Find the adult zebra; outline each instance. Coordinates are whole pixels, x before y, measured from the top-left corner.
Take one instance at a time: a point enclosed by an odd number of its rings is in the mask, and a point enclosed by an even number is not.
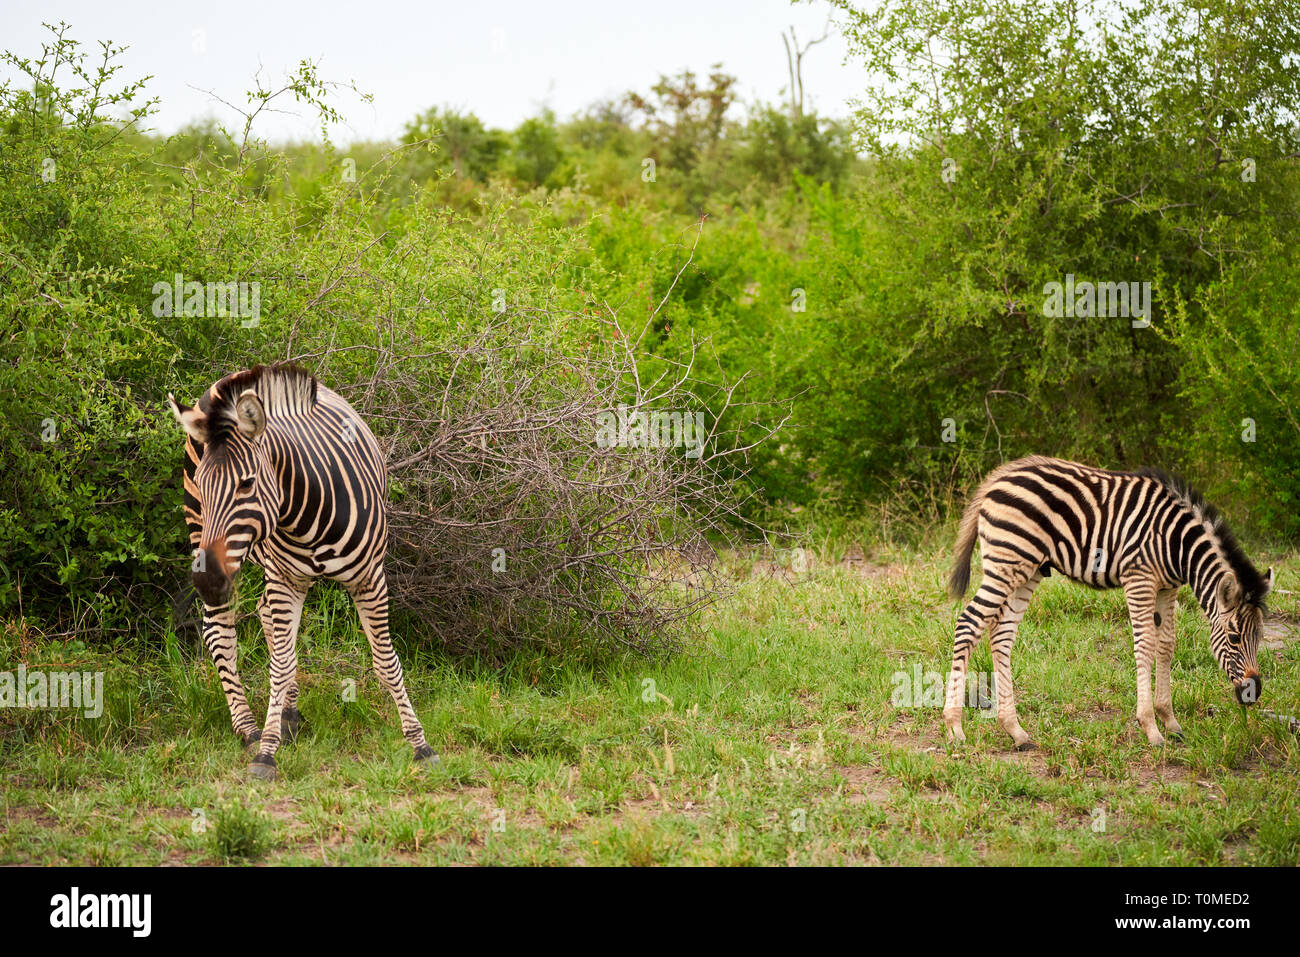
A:
[[[1009,660],[1020,620],[1036,586],[1053,570],[1098,589],[1124,587],[1133,632],[1137,677],[1137,718],[1151,746],[1165,743],[1155,716],[1173,737],[1182,734],[1172,708],[1170,677],[1175,643],[1175,596],[1180,585],[1188,584],[1211,622],[1211,648],[1242,704],[1255,704],[1262,689],[1256,658],[1266,596],[1273,584],[1272,568],[1261,577],[1214,508],[1182,481],[1153,468],[1130,472],[1108,471],[1054,458],[1028,457],[1000,466],[985,479],[968,504],[961,523],[949,592],[955,598],[963,598],[969,581],[971,556],[977,537],[981,545],[984,578],[974,597],[958,617],[943,716],[949,740],[963,742],[962,707],[967,662],[977,638],[990,628],[995,674],[998,723],[1022,751],[1034,746],[1017,718]],[[1153,705],[1150,679],[1155,660],[1155,697]]]
[[[305,596],[317,577],[338,580],[352,597],[371,648],[375,671],[396,702],[404,735],[420,761],[437,762],[405,690],[401,664],[389,637],[387,585],[383,566],[387,544],[385,462],[371,431],[345,400],[293,364],[276,364],[233,373],[214,383],[193,408],[181,405],[169,394],[170,407],[187,434],[184,486],[186,519],[194,552],[193,581],[204,603],[203,639],[216,665],[237,735],[249,746],[260,745],[249,769],[253,776],[272,780],[276,774],[274,756],[285,731],[292,738],[299,726],[296,640]],[[270,650],[270,697],[264,730],[260,730],[247,702],[238,673],[233,580],[245,560],[263,567],[266,584],[257,609]]]

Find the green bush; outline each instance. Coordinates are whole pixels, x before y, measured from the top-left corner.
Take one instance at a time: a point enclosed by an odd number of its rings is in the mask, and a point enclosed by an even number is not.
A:
[[[1238,1],[1125,0],[1106,8],[1115,29],[1103,32],[1070,0],[1007,5],[970,0],[940,8],[907,0],[864,12],[840,0],[850,54],[893,82],[866,89],[850,145],[846,124],[759,103],[740,115],[733,76],[679,74],[564,121],[544,112],[511,131],[491,130],[471,114],[433,108],[412,119],[399,143],[265,145],[246,127],[205,123],[166,139],[140,130],[153,105],[112,64],[95,68],[60,26],[39,58],[3,57],[20,82],[0,95],[0,456],[0,612],[50,633],[161,634],[174,601],[185,596],[189,549],[181,514],[181,440],[163,405],[168,390],[189,401],[225,372],[293,355],[344,394],[366,395],[382,355],[400,342],[436,349],[469,340],[505,306],[521,346],[580,350],[602,342],[599,320],[616,310],[629,330],[646,324],[641,377],[648,382],[709,340],[696,360],[738,387],[725,427],[756,436],[790,410],[780,441],[759,445],[736,489],[749,517],[903,504],[918,519],[939,516],[996,462],[1030,452],[1071,456],[1114,467],[1153,464],[1180,469],[1254,531],[1295,540],[1300,528],[1291,477],[1300,461],[1294,322],[1300,203],[1300,84],[1292,62],[1300,48],[1297,0],[1246,10]],[[1120,319],[1047,316],[1043,289],[1071,274],[1080,280],[1151,282],[1151,328]],[[157,309],[155,284],[183,280],[259,283],[261,310],[255,326],[228,312],[196,316]],[[311,63],[303,63],[286,92],[328,118],[337,118]],[[931,41],[963,55],[932,60],[917,55]],[[276,94],[253,90],[250,113]]]
[[[456,350],[502,316],[526,366],[528,354],[581,356],[603,342],[608,303],[621,286],[589,249],[591,199],[575,190],[517,192],[503,180],[474,188],[473,215],[448,207],[438,189],[447,177],[384,193],[384,185],[407,168],[409,151],[391,151],[353,177],[339,176],[339,158],[327,144],[313,162],[300,164],[242,131],[204,130],[201,141],[218,149],[210,162],[187,162],[178,180],[153,173],[156,157],[175,159],[177,143],[135,138],[105,119],[96,85],[113,77],[107,66],[77,92],[36,97],[6,90],[0,113],[5,131],[2,245],[10,268],[0,274],[0,301],[16,330],[0,342],[0,445],[11,462],[0,483],[0,614],[25,616],[45,631],[162,636],[172,607],[188,595],[189,546],[181,508],[182,435],[164,407],[168,390],[191,402],[224,373],[292,355],[363,410],[393,355],[445,356],[447,368],[425,361],[429,406],[413,412],[436,424],[438,390],[450,377]],[[206,307],[193,315],[166,294],[179,275],[182,282],[257,284],[260,311],[255,317]],[[74,43],[60,36],[40,65],[10,61],[30,71],[35,89],[54,91],[50,74],[61,64],[85,62]],[[304,64],[289,91],[330,115],[311,67]],[[371,421],[381,440],[404,427],[400,415]],[[54,179],[39,176],[48,155],[58,156]],[[257,89],[250,112],[275,96]],[[554,382],[556,396],[582,386]]]
[[[1300,288],[1300,265],[1294,247],[1272,246],[1261,255],[1258,266],[1239,268],[1199,292],[1197,303],[1180,308],[1170,336],[1183,358],[1179,375],[1180,397],[1198,424],[1187,436],[1186,453],[1198,472],[1214,477],[1208,492],[1233,502],[1251,528],[1293,541],[1300,537],[1300,489],[1294,480],[1300,469],[1300,329],[1296,322]],[[1197,312],[1203,317],[1198,323],[1191,318]]]
[[[266,815],[248,806],[241,799],[231,799],[222,802],[214,815],[214,820],[208,832],[210,846],[214,855],[222,861],[254,861],[263,856],[269,848],[271,841],[271,822]]]

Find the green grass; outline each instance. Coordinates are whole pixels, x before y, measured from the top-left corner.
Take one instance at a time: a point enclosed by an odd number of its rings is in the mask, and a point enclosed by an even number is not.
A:
[[[1132,647],[1120,592],[1096,593],[1053,578],[1042,585],[1026,617],[1013,664],[1021,719],[1040,749],[1017,754],[993,721],[967,711],[968,747],[946,754],[938,707],[896,708],[891,703],[895,672],[946,671],[955,605],[942,597],[948,549],[877,554],[865,569],[845,567],[824,553],[804,575],[764,566],[741,584],[735,599],[710,613],[696,649],[667,664],[632,660],[595,666],[521,655],[493,668],[403,648],[409,690],[442,765],[428,770],[413,765],[390,701],[370,671],[364,638],[336,595],[310,601],[300,644],[303,735],[279,751],[279,782],[250,783],[211,665],[184,641],[105,653],[79,644],[23,644],[26,664],[106,671],[104,715],[94,721],[57,711],[0,710],[0,864],[318,863],[521,864],[1298,864],[1300,854],[1300,740],[1232,704],[1229,686],[1208,651],[1208,625],[1185,591],[1181,599],[1173,701],[1187,738],[1152,751],[1135,723]],[[1300,643],[1287,633],[1278,648],[1261,650],[1266,708],[1300,713]],[[256,709],[265,707],[267,654],[251,621],[240,664]],[[4,670],[19,661],[20,637],[13,626],[0,642]],[[1286,623],[1298,619],[1295,595],[1277,594],[1274,609]],[[1294,560],[1281,562],[1279,588],[1288,589]],[[340,688],[355,680],[356,702],[343,702]],[[972,668],[991,670],[986,644]]]

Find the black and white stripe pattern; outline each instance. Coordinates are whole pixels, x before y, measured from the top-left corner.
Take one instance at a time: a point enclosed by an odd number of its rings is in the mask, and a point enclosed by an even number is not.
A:
[[[1172,736],[1181,731],[1172,709],[1170,674],[1176,639],[1174,630],[1175,596],[1180,585],[1188,584],[1211,622],[1211,651],[1233,684],[1238,700],[1247,705],[1257,701],[1262,688],[1256,658],[1266,596],[1272,585],[1272,569],[1260,576],[1214,509],[1180,480],[1152,468],[1131,472],[1108,471],[1058,459],[1031,457],[1009,463],[991,472],[971,499],[961,523],[949,593],[962,598],[969,582],[971,557],[977,538],[982,548],[983,576],[979,589],[958,617],[943,717],[950,741],[963,742],[962,707],[968,661],[976,641],[989,630],[994,661],[998,722],[1021,750],[1033,747],[1016,714],[1009,660],[1020,620],[1041,578],[1055,571],[1095,588],[1124,587],[1133,631],[1137,676],[1137,719],[1152,746],[1164,743],[1156,716]],[[1150,683],[1155,666],[1154,702]]]
[[[284,734],[295,734],[299,722],[296,641],[304,599],[314,580],[324,577],[339,581],[352,597],[371,648],[375,670],[397,705],[403,731],[419,760],[436,760],[406,693],[401,665],[389,636],[388,589],[383,566],[387,545],[385,464],[373,434],[346,401],[291,364],[235,372],[214,384],[192,409],[169,397],[173,412],[186,430],[185,509],[195,561],[192,579],[204,602],[203,638],[218,670],[235,729],[247,745],[259,744],[252,771],[261,777],[274,777],[274,756]],[[237,666],[233,578],[246,560],[263,567],[266,587],[257,607],[270,649],[270,700],[264,729],[259,730],[244,693]]]

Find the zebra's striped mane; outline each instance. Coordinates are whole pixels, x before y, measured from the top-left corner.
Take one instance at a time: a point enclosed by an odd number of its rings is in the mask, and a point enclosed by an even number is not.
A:
[[[1145,467],[1137,470],[1137,474],[1156,480],[1187,505],[1189,509],[1209,526],[1225,559],[1238,581],[1246,602],[1264,609],[1264,597],[1268,591],[1264,578],[1247,558],[1235,536],[1215,506],[1205,500],[1204,496],[1181,477],[1153,467]]]
[[[292,362],[282,362],[269,365],[257,365],[252,368],[229,374],[216,382],[198,402],[198,408],[207,415],[208,441],[204,444],[214,451],[219,450],[236,430],[237,420],[235,409],[239,397],[247,390],[252,389],[262,401],[268,417],[307,413],[316,406],[318,383],[314,376]]]

